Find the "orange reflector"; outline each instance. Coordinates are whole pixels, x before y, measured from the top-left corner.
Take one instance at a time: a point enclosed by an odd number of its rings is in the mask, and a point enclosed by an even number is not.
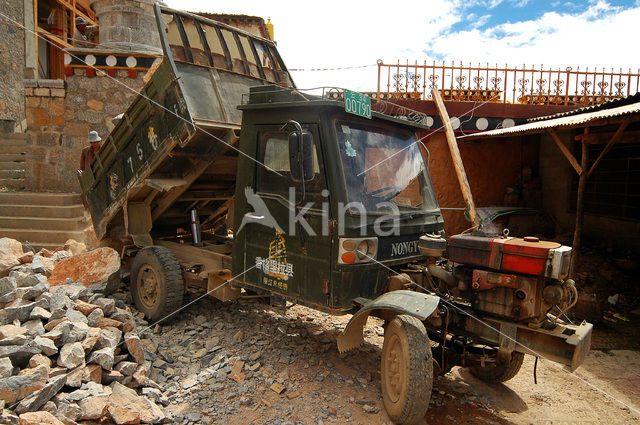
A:
[[[356,260],[356,255],[352,252],[347,252],[343,254],[342,255],[342,261],[345,263],[354,263]]]

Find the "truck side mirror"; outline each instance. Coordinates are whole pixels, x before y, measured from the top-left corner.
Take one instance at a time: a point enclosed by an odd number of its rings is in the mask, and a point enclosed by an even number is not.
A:
[[[289,156],[291,176],[294,181],[300,181],[303,179],[307,181],[314,179],[313,144],[313,138],[311,133],[305,130],[301,131],[303,132],[296,131],[289,133]]]

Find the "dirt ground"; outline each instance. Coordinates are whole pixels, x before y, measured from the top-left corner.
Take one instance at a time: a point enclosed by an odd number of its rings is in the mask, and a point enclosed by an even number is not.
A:
[[[193,423],[243,425],[254,424],[311,424],[346,423],[379,425],[391,423],[384,410],[380,390],[379,364],[383,338],[380,320],[370,318],[365,333],[366,344],[344,356],[337,352],[335,338],[350,316],[330,316],[299,306],[288,308],[285,315],[277,314],[260,304],[239,302],[230,304],[204,299],[193,305],[195,311],[182,313],[179,319],[156,334],[159,353],[165,344],[175,344],[175,335],[163,342],[163,336],[173,329],[184,329],[185,323],[193,323],[203,316],[209,323],[226,322],[215,329],[200,331],[199,337],[205,340],[213,335],[229,354],[231,360],[244,358],[255,349],[262,349],[261,369],[247,374],[247,381],[240,385],[229,379],[218,386],[225,388],[211,392],[205,383],[173,396],[168,409],[185,420],[174,423]],[[594,331],[593,349],[582,366],[572,375],[549,361],[539,360],[537,368],[537,385],[533,376],[534,358],[527,356],[519,374],[506,384],[487,384],[475,378],[465,369],[457,368],[435,380],[430,405],[423,424],[531,424],[554,425],[585,424],[640,424],[640,353],[637,346],[637,332],[622,332],[618,329],[605,328]],[[277,361],[284,347],[291,350],[289,360]],[[281,383],[285,389],[280,395],[270,388],[272,382]],[[187,412],[201,412],[201,420],[187,419]],[[177,384],[184,380],[186,372],[178,372],[173,379]],[[640,329],[636,321],[626,327]],[[253,345],[255,341],[263,341],[260,348]],[[220,411],[223,404],[228,410]]]

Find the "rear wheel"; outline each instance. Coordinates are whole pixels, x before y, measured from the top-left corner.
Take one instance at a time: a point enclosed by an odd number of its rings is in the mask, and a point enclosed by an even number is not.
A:
[[[469,368],[471,374],[477,378],[486,382],[505,382],[516,376],[522,366],[525,354],[513,351],[509,361],[498,363],[494,366],[486,367],[477,367]]]
[[[131,273],[131,289],[132,297],[137,309],[145,314],[146,318],[152,322],[156,322],[165,318],[170,319],[169,315],[177,310],[182,306],[184,285],[179,264],[174,255],[166,247],[150,246],[139,251],[134,260]]]
[[[406,315],[397,315],[385,329],[381,363],[381,381],[384,406],[391,420],[398,424],[407,425],[413,424],[424,418],[428,407],[432,389],[433,373],[433,364],[429,340],[425,328],[421,321],[414,317]]]

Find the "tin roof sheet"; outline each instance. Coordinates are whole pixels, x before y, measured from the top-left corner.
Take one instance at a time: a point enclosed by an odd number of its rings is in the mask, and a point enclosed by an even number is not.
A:
[[[473,139],[491,137],[503,137],[515,135],[519,135],[539,133],[549,128],[566,128],[577,127],[593,121],[610,118],[634,114],[640,112],[640,101],[606,109],[599,109],[592,111],[588,108],[582,108],[586,111],[572,115],[570,115],[576,111],[560,114],[556,117],[552,116],[544,120],[538,120],[515,126],[506,128],[492,130],[460,137],[460,139]]]

